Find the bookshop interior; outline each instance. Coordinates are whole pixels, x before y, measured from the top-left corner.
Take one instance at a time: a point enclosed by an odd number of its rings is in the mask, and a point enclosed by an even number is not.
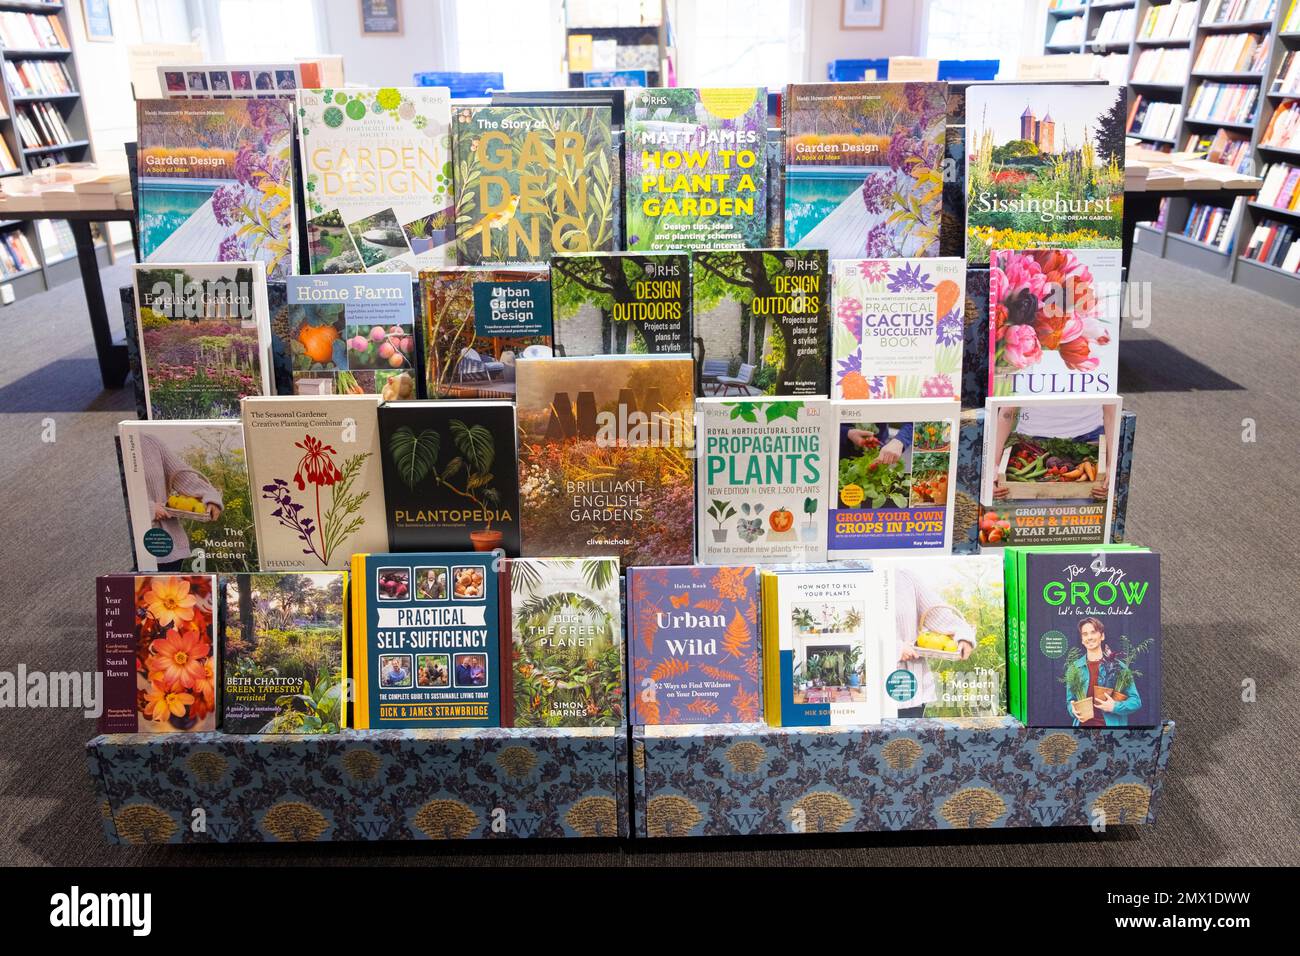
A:
[[[1300,862],[1289,614],[1300,569],[1297,508],[1280,498],[1300,447],[1300,0],[0,0],[0,512],[0,865],[30,867],[344,864],[1046,866],[1089,868],[1269,866]]]

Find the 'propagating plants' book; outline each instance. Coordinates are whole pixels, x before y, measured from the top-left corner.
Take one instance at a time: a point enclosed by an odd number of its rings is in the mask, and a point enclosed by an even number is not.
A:
[[[690,259],[687,254],[596,253],[555,256],[551,261],[551,284],[556,354],[571,356],[602,354],[689,354],[692,350]]]

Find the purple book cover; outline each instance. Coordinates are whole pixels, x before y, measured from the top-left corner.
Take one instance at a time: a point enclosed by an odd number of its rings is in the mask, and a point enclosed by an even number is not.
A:
[[[632,675],[631,692],[633,723],[640,725],[751,722],[760,720],[757,574],[752,566],[713,567],[675,566],[628,568],[628,622]]]

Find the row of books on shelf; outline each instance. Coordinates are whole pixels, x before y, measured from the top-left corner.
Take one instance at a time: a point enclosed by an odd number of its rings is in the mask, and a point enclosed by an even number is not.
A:
[[[1293,210],[1300,207],[1300,167],[1287,163],[1276,163],[1266,168],[1263,174],[1263,184],[1255,200],[1262,204],[1285,210]]]
[[[1204,153],[1208,161],[1229,167],[1240,173],[1246,174],[1251,172],[1253,166],[1251,145],[1249,137],[1239,132],[1219,129],[1212,135],[1194,130],[1188,134],[1184,148],[1188,152]]]
[[[1288,95],[1295,94],[1300,95],[1300,56],[1297,51],[1291,50],[1286,53],[1280,63],[1269,92],[1276,94]]]
[[[1133,39],[1136,25],[1136,6],[1132,5],[1127,7],[1106,10],[1100,20],[1092,38],[1092,42],[1099,45],[1126,43]]]
[[[69,144],[77,140],[67,126],[57,107],[51,103],[44,102],[20,103],[13,119],[24,148],[31,149]]]
[[[21,169],[15,160],[7,141],[0,137],[0,172],[13,172]]]
[[[1218,25],[1242,22],[1255,22],[1272,20],[1277,9],[1277,0],[1206,0],[1201,19],[1201,25]]]
[[[1238,197],[1229,208],[1216,205],[1203,203],[1194,203],[1190,206],[1188,217],[1181,234],[1186,237],[1213,248],[1225,254],[1231,254],[1234,248],[1236,227],[1242,213],[1244,198]]]
[[[1172,2],[1152,5],[1148,8],[1138,35],[1139,40],[1158,40],[1163,41],[1190,40],[1196,24],[1196,13],[1199,0],[1172,0]]]
[[[1158,725],[1161,705],[1160,563],[1158,554],[1136,546],[1015,548],[1003,556],[899,557],[854,564],[671,566],[629,569],[623,590],[616,558],[598,557],[500,560],[473,552],[358,553],[346,571],[317,573],[104,575],[96,580],[99,657],[104,679],[103,733],[304,733],[442,727],[602,727],[753,723],[792,727],[870,726],[887,719],[1014,716],[1028,726],[1098,728]]]
[[[1300,243],[1296,243],[1296,226],[1294,222],[1284,224],[1275,220],[1265,219],[1259,223],[1253,231],[1242,258],[1272,266],[1291,273],[1300,272]]]
[[[1300,101],[1288,100],[1280,104],[1273,113],[1260,139],[1261,145],[1291,150],[1300,149]]]
[[[1295,0],[1291,0],[1287,13],[1285,14],[1279,27],[1279,33],[1287,33],[1300,32],[1300,4]]]
[[[1270,46],[1270,40],[1266,33],[1245,32],[1241,33],[1221,33],[1208,35],[1203,39],[1193,67],[1195,72],[1242,73],[1261,73],[1267,65]]]
[[[1054,24],[1048,40],[1048,46],[1067,47],[1065,46],[1079,47],[1085,39],[1086,27],[1086,16],[1080,14],[1079,16],[1059,18]]]
[[[7,278],[37,268],[40,264],[27,237],[19,228],[7,228],[0,232],[0,275]]]
[[[1134,95],[1130,108],[1127,129],[1130,134],[1142,137],[1163,140],[1171,140],[1176,136],[1180,126],[1182,111],[1181,104],[1158,100],[1154,100],[1143,94]]]
[[[0,42],[6,50],[49,49],[70,49],[67,35],[57,15],[15,11],[0,11]]]
[[[12,94],[22,96],[45,95],[55,95],[76,92],[65,64],[58,60],[5,60],[4,65],[5,77]]]
[[[567,0],[565,11],[567,25],[571,28],[596,27],[659,26],[663,18],[662,0],[617,0],[613,3],[606,0]]]
[[[1185,48],[1158,47],[1141,50],[1133,69],[1132,80],[1136,83],[1154,83],[1181,86],[1185,83],[1190,52]]]
[[[1258,84],[1227,83],[1215,81],[1203,81],[1195,88],[1187,112],[1187,118],[1192,120],[1230,123],[1248,125],[1253,121],[1254,113],[1259,100],[1260,89]]]

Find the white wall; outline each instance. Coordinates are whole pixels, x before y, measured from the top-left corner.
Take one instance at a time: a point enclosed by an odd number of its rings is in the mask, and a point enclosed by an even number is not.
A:
[[[443,43],[441,5],[451,0],[405,0],[402,4],[403,32],[401,36],[362,36],[360,29],[359,3],[327,0],[321,4],[326,51],[343,56],[346,83],[367,86],[393,85],[411,86],[414,73],[449,69]]]
[[[841,0],[805,0],[808,7],[808,49],[803,79],[811,81],[826,81],[828,62],[837,59],[870,59],[920,55],[922,47],[921,36],[924,0],[885,0],[882,27],[874,30],[841,30]]]

